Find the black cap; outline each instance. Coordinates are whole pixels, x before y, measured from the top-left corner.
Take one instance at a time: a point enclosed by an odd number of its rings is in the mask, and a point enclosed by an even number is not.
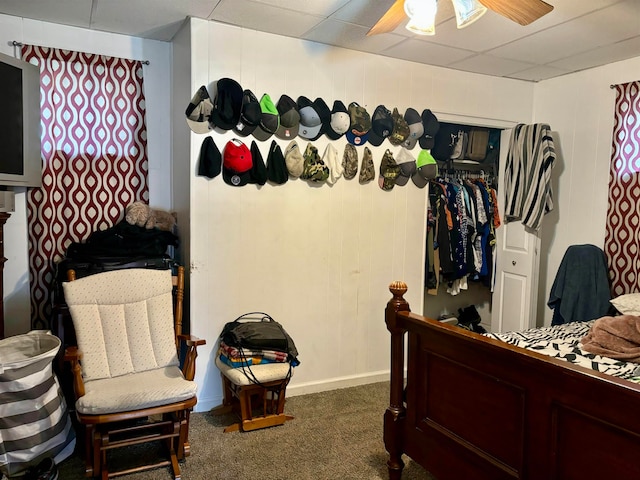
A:
[[[423,136],[418,139],[421,149],[429,149],[433,148],[435,141],[435,137],[439,130],[440,126],[438,120],[434,114],[428,109],[424,109],[421,115],[424,131]]]
[[[369,131],[368,142],[375,146],[380,146],[386,138],[390,136],[394,127],[394,122],[391,111],[387,109],[384,105],[378,105],[375,110],[371,118],[371,128]]]
[[[242,107],[238,123],[233,129],[235,133],[241,136],[247,136],[253,133],[253,132],[260,122],[261,116],[261,109],[259,101],[252,91],[247,89],[243,93]]]
[[[242,107],[243,95],[243,91],[241,86],[236,81],[229,78],[222,78],[216,82],[216,94],[210,118],[210,122],[215,126],[223,130],[230,130],[238,124]]]
[[[256,142],[253,139],[250,150],[252,158],[253,165],[250,171],[250,177],[248,183],[262,185],[266,184],[267,178],[267,170],[263,158]]]
[[[314,141],[324,134],[330,123],[331,119],[331,111],[327,104],[322,98],[318,97],[313,101],[313,106],[320,118],[322,126],[318,134],[309,140]]]
[[[300,117],[297,104],[291,97],[283,94],[278,101],[276,107],[278,111],[280,123],[278,128],[275,133],[276,137],[285,140],[291,140],[298,136]]]
[[[267,177],[270,182],[277,184],[285,184],[288,180],[289,176],[284,156],[280,147],[273,139],[271,145],[268,156],[266,168],[267,170]]]
[[[201,147],[198,165],[198,176],[205,176],[211,179],[215,177],[221,173],[222,161],[222,156],[211,136],[207,136],[203,141]]]

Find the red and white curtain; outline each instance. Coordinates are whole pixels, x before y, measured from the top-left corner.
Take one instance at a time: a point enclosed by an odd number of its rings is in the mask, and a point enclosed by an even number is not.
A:
[[[30,189],[27,194],[29,272],[31,299],[31,320],[33,328],[44,328],[51,316],[52,286],[56,262],[63,257],[69,244],[85,240],[92,232],[109,228],[122,219],[127,205],[137,200],[148,201],[148,166],[146,141],[145,100],[143,89],[143,71],[142,62],[57,49],[25,45],[22,49],[22,59],[40,67],[41,147],[43,166],[43,187]]]
[[[636,81],[614,86],[616,92],[615,113],[609,181],[608,209],[605,242],[605,250],[609,263],[609,268],[612,281],[612,296],[640,291],[640,82]]]

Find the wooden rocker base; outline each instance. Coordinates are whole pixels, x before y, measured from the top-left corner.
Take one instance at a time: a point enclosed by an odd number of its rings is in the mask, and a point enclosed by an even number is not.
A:
[[[223,404],[211,410],[212,415],[220,415],[234,413],[238,415],[240,421],[224,428],[224,433],[239,431],[246,432],[259,429],[282,425],[287,421],[295,419],[294,417],[283,413],[285,402],[285,395],[288,379],[284,379],[268,382],[261,385],[254,384],[244,385],[235,385],[223,374],[224,396]]]

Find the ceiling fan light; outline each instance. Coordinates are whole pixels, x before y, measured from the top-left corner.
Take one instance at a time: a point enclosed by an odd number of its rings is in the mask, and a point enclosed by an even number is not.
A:
[[[457,28],[460,29],[469,26],[477,20],[487,12],[487,8],[477,0],[452,0],[456,16]]]
[[[435,18],[437,11],[437,0],[405,0],[404,5],[405,12],[409,18],[409,22],[405,28],[415,34],[424,35],[435,35]]]
[[[422,35],[435,35],[435,26],[433,22],[429,24],[429,23],[424,24],[414,20],[416,19],[410,19],[407,25],[406,24],[406,29],[415,34]]]

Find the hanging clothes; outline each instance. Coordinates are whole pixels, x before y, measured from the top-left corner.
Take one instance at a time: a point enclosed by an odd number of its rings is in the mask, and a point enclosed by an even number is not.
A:
[[[481,282],[489,287],[493,287],[495,251],[495,229],[500,226],[500,217],[493,213],[498,211],[496,191],[482,178],[462,178],[467,175],[458,174],[454,177],[441,177],[431,181],[429,187],[429,205],[427,215],[427,235],[425,275],[425,285],[429,294],[436,295],[441,282],[446,283],[448,294],[455,295],[467,289],[469,281]],[[476,173],[469,177],[478,177]]]
[[[505,170],[505,222],[520,220],[526,226],[534,230],[539,230],[544,215],[553,209],[553,199],[551,181],[551,173],[556,157],[554,143],[550,133],[552,129],[546,124],[537,124],[529,125],[519,124],[512,130]]]

